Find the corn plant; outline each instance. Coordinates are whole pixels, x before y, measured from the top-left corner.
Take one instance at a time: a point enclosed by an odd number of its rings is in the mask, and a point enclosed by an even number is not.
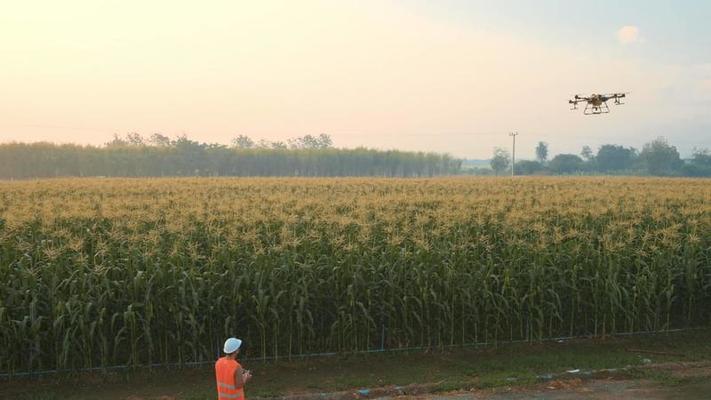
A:
[[[711,318],[711,185],[706,180],[629,178],[537,178],[509,180],[486,178],[391,179],[205,178],[197,179],[72,179],[0,183],[0,371],[7,373],[55,369],[179,363],[214,360],[225,337],[235,335],[244,339],[247,357],[278,358],[311,353],[442,346],[514,340],[537,341],[547,337],[663,330],[708,324]]]

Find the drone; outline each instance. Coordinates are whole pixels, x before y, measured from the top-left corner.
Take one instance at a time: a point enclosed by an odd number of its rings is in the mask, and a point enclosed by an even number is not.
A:
[[[611,112],[606,102],[609,100],[614,99],[614,104],[619,105],[624,104],[621,99],[625,98],[628,93],[611,93],[609,94],[593,94],[589,96],[575,95],[573,99],[568,102],[574,106],[570,110],[577,110],[577,104],[580,102],[585,102],[586,106],[584,110],[584,115],[594,115],[607,113]]]

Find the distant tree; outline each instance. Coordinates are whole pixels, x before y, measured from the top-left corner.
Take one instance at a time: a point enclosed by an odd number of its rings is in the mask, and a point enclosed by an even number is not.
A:
[[[252,148],[265,149],[271,148],[272,144],[270,141],[264,139],[260,139],[256,144],[254,144]]]
[[[507,170],[510,166],[511,162],[511,158],[509,154],[505,149],[498,147],[494,149],[493,157],[490,162],[491,167],[495,172],[497,176],[502,172]]]
[[[289,148],[294,149],[323,149],[332,147],[333,142],[329,135],[325,134],[321,134],[318,136],[314,136],[309,134],[302,137],[293,138],[288,140]]]
[[[594,155],[592,150],[590,146],[586,145],[584,146],[583,146],[581,151],[581,155],[584,160],[588,162],[592,161],[594,159]]]
[[[178,175],[185,176],[207,175],[208,162],[207,144],[191,140],[187,136],[183,135],[177,138],[174,142],[174,147],[179,158],[178,171]]]
[[[494,175],[495,171],[494,172],[491,168],[485,167],[472,167],[466,169],[462,172],[466,174],[480,176],[490,176]]]
[[[333,143],[332,138],[327,134],[323,133],[319,135],[318,140],[318,141],[320,148],[328,148],[333,147]]]
[[[126,134],[126,141],[131,145],[136,146],[140,146],[145,145],[145,141],[143,137],[139,134],[134,132]]]
[[[233,139],[232,142],[232,146],[237,148],[246,149],[253,148],[255,144],[253,140],[249,137],[245,135],[240,135]]]
[[[286,149],[288,148],[287,144],[282,141],[275,141],[277,142],[272,142],[270,143],[270,147],[273,149],[282,149],[280,150]]]
[[[606,172],[623,170],[631,168],[633,165],[637,156],[636,150],[632,147],[628,148],[618,145],[606,144],[600,147],[595,157],[597,169],[602,172]]]
[[[293,138],[287,139],[288,147],[290,149],[300,149],[304,148],[303,142],[303,138],[299,137],[300,138]],[[311,135],[306,135],[309,136]]]
[[[129,142],[125,139],[119,136],[118,134],[114,134],[112,140],[104,144],[108,147],[116,147],[116,146],[120,147],[129,145]]]
[[[126,138],[115,136],[108,146],[57,145],[49,143],[14,143],[0,144],[0,179],[72,176],[239,176],[404,176],[410,177],[461,174],[462,161],[445,154],[417,152],[383,151],[362,148],[352,149],[330,149],[326,151],[314,151],[310,149],[287,150],[283,143],[270,144],[275,148],[234,149],[218,143],[200,143],[182,135],[174,140],[151,140],[149,144],[141,146],[130,145]],[[168,146],[160,146],[154,143],[164,143]]]
[[[169,137],[161,134],[159,133],[155,133],[149,138],[149,143],[160,147],[166,147],[171,145],[171,141]]]
[[[580,157],[574,154],[559,154],[554,157],[547,166],[554,172],[560,174],[569,174],[577,172],[582,171],[584,166],[583,161]]]
[[[540,141],[537,146],[535,150],[536,152],[536,157],[538,161],[542,164],[546,162],[548,155],[548,145],[546,142]]]
[[[683,164],[677,149],[668,143],[665,138],[659,137],[653,141],[644,145],[642,152],[640,154],[640,158],[648,173],[652,175],[667,176],[678,174]]]
[[[545,169],[544,165],[538,161],[525,160],[516,162],[515,168],[516,174],[527,175],[532,175],[540,173],[544,171]]]
[[[711,152],[707,149],[694,149],[692,157],[688,164],[684,165],[683,169],[684,175],[688,176],[703,177],[711,177]]]
[[[692,158],[691,163],[701,166],[707,167],[711,167],[711,151],[708,149],[694,149]]]

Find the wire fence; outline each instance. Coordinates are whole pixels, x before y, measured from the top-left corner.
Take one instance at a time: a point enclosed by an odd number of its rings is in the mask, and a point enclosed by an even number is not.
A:
[[[476,342],[461,344],[456,344],[432,346],[423,346],[392,348],[385,348],[381,345],[380,349],[375,349],[347,352],[329,352],[311,353],[278,357],[271,356],[263,357],[251,357],[239,358],[243,361],[255,361],[259,362],[326,357],[331,357],[341,355],[350,355],[380,353],[394,353],[406,351],[419,351],[433,349],[466,348],[475,347],[486,347],[511,344],[542,342],[550,342],[585,339],[590,339],[601,336],[589,335],[566,336],[545,338],[538,340],[521,339],[517,340],[502,340],[494,342]],[[214,364],[216,360],[204,360],[199,361],[176,363],[156,363],[148,365],[121,365],[87,368],[45,370],[10,373],[0,373],[0,379],[8,380],[14,378],[37,378],[48,375],[66,374],[92,372],[103,372],[163,368],[172,368],[197,367]],[[636,336],[685,332],[707,329],[709,327],[692,327],[686,328],[651,331],[642,331],[617,333],[606,335],[612,337]],[[217,357],[221,356],[218,348]]]

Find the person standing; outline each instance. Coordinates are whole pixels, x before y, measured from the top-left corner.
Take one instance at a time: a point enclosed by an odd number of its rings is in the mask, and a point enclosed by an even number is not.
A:
[[[244,393],[244,386],[252,377],[250,370],[244,370],[237,360],[237,357],[242,341],[236,338],[230,338],[225,341],[223,349],[225,355],[217,360],[215,364],[215,369],[217,385],[218,400],[245,400]]]

